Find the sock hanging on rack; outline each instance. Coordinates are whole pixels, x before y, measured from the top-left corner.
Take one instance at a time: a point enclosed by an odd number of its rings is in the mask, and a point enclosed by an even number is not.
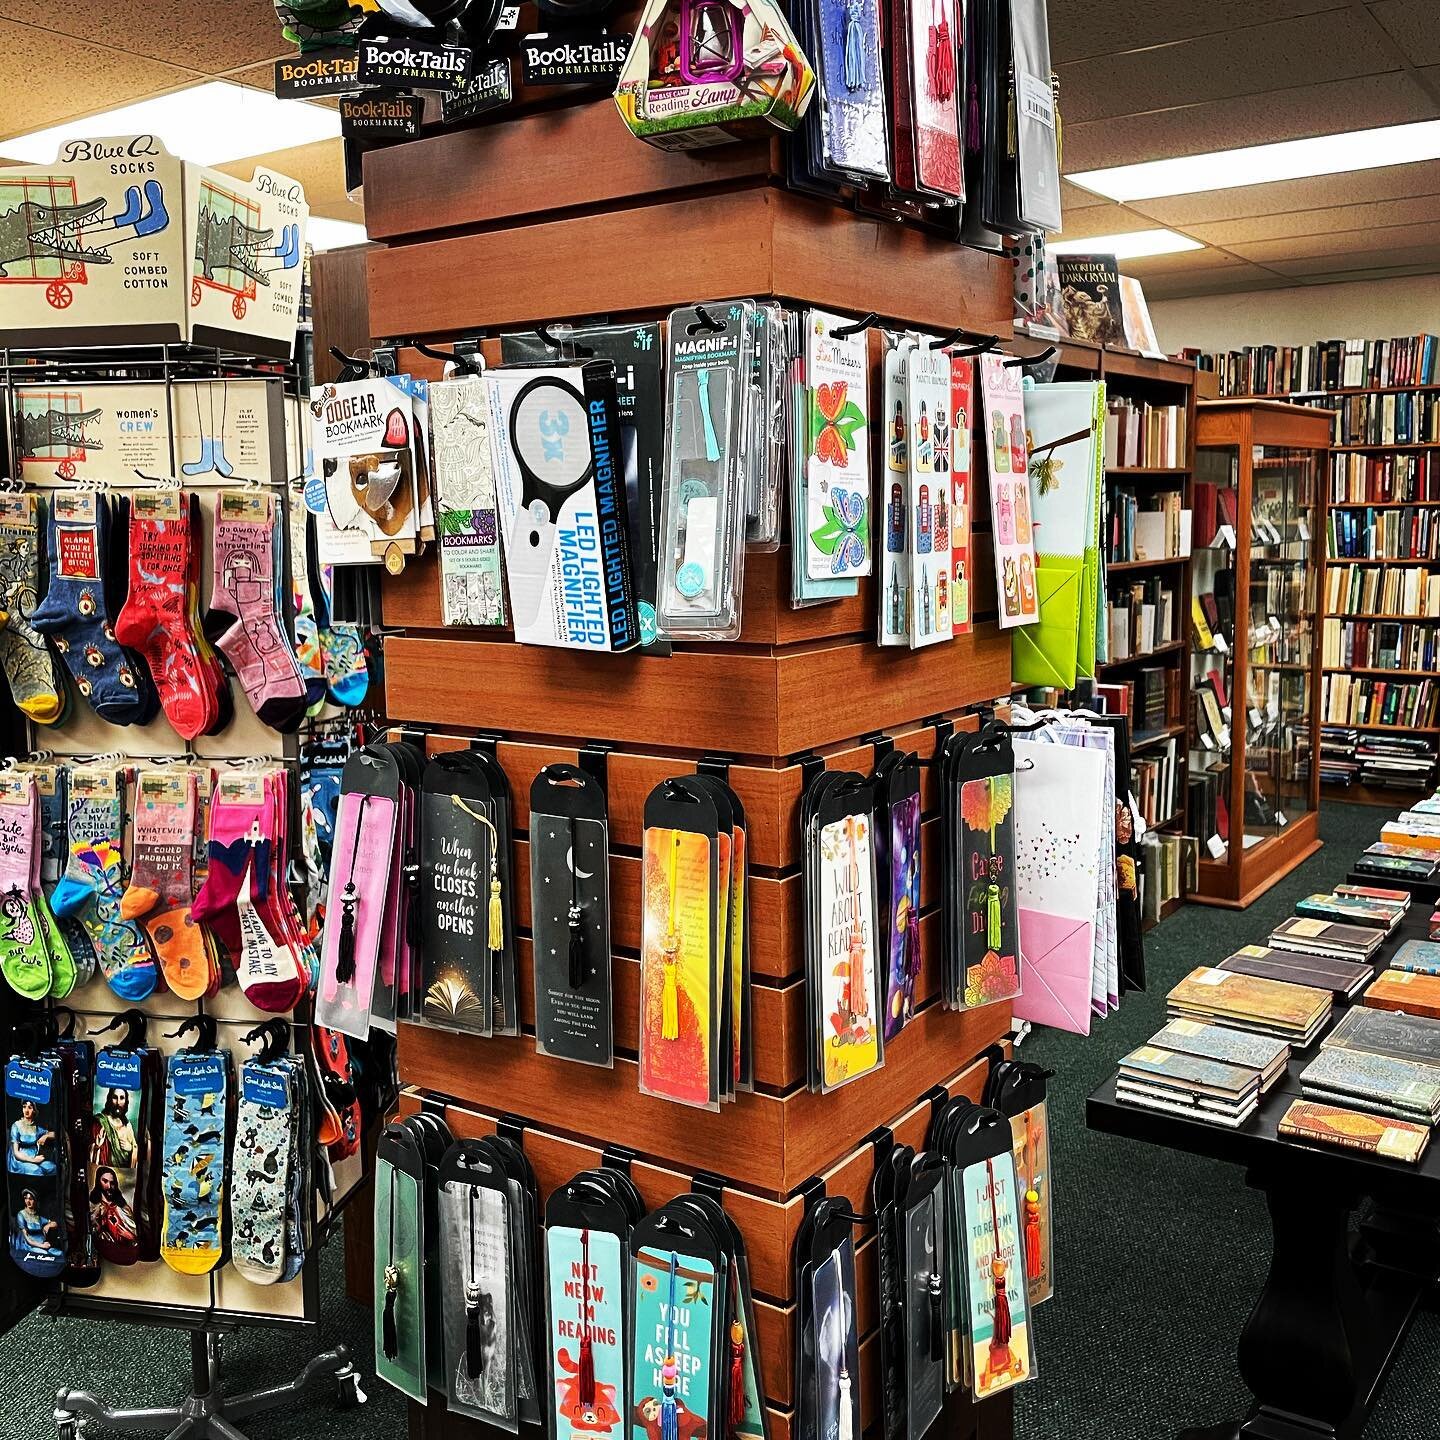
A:
[[[154,994],[159,975],[146,938],[138,926],[120,915],[120,899],[124,892],[124,859],[121,846],[124,829],[123,803],[116,773],[77,771],[71,773],[68,828],[69,860],[51,901],[57,916],[77,915],[90,937],[107,983],[118,997],[134,1004]]]
[[[271,842],[264,841],[251,846],[236,901],[243,944],[234,959],[237,981],[252,1006],[268,1013],[289,1013],[297,1004],[308,986],[298,958],[286,942],[275,918],[274,888],[270,883]]]
[[[229,953],[233,965],[242,949],[242,936],[236,902],[249,858],[250,847],[257,841],[274,839],[269,827],[273,816],[273,805],[261,774],[221,776],[211,800],[207,846],[207,873],[192,906],[192,917],[208,927]]]
[[[108,552],[102,559],[104,602],[113,633],[115,619],[124,607],[128,594],[131,502],[129,496],[123,494],[108,498],[110,514],[106,543]],[[137,651],[121,644],[121,653],[135,678],[137,691],[141,698],[141,707],[132,724],[143,727],[152,723],[161,713],[158,691],[145,658]]]
[[[151,771],[142,773],[137,783],[137,806],[134,818],[134,855],[129,886],[120,901],[120,915],[127,920],[142,920],[169,989],[184,1001],[197,1001],[217,988],[218,967],[205,933],[192,914],[193,857],[198,809],[198,778],[192,770],[173,773]]]
[[[223,1221],[226,1177],[226,1117],[232,1083],[228,1050],[198,1050],[177,1052],[169,1059],[165,1097],[162,1188],[164,1211],[161,1258],[175,1272],[191,1275],[206,1274],[218,1265],[223,1255]]]
[[[0,496],[0,664],[16,704],[29,719],[38,725],[53,725],[62,720],[65,708],[64,685],[44,640],[28,619],[39,603],[39,560],[36,507],[32,495]]]
[[[219,507],[213,537],[213,583],[205,633],[229,659],[260,721],[287,734],[302,722],[307,703],[306,686],[278,610],[276,531],[273,498],[268,492],[223,492],[218,499]]]
[[[213,673],[203,659],[191,621],[192,528],[190,507],[178,492],[160,491],[137,495],[132,501],[128,598],[114,625],[118,640],[143,655],[153,676],[164,713],[178,734],[188,741],[207,731],[217,719],[218,703]]]
[[[104,497],[93,493],[57,493],[50,503],[47,530],[48,582],[45,599],[30,617],[36,630],[50,637],[65,662],[81,695],[100,718],[117,725],[129,725],[140,720],[151,703],[141,684],[148,686],[148,676],[138,676],[115,638],[106,604],[105,565],[109,548],[109,507]]]
[[[0,793],[0,970],[13,992],[30,1001],[47,997],[54,978],[46,928],[37,912],[40,848],[38,795],[31,775],[7,775]]]
[[[114,1047],[100,1051],[95,1060],[88,1168],[91,1228],[96,1248],[105,1262],[125,1267],[155,1256],[154,1212],[158,1177],[156,1105],[164,1103],[160,1053],[144,1046],[133,1049]]]
[[[61,1059],[47,1052],[32,1060],[14,1056],[5,1066],[4,1104],[7,1162],[5,1167],[9,1217],[9,1251],[18,1269],[36,1278],[53,1279],[65,1270],[68,1245],[65,1222],[66,1195],[70,1184],[65,1119],[66,1090]]]
[[[304,500],[303,483],[291,488],[287,510],[288,522],[296,652],[306,688],[307,705],[312,712],[324,703],[327,691],[325,663],[311,578],[310,533],[312,526]]]
[[[61,937],[74,971],[72,990],[89,982],[96,970],[96,954],[89,934],[75,915],[62,917],[54,913],[53,894],[69,858],[68,837],[68,767],[49,763],[33,770],[39,795],[42,851],[41,868],[41,892]],[[50,996],[58,1001],[67,997],[59,991],[61,966],[57,966],[57,982]]]
[[[230,1199],[232,1216],[231,1257],[237,1271],[253,1284],[266,1285],[280,1281],[287,1259],[285,1215],[289,1184],[295,1158],[292,1129],[294,1067],[289,1064],[248,1060],[242,1065],[235,1131]]]
[[[203,534],[203,515],[199,494],[190,494],[189,499],[192,544],[190,550],[190,569],[186,595],[187,616],[204,672],[208,678],[215,706],[214,716],[204,733],[211,736],[220,734],[233,722],[234,704],[229,670],[223,658],[214,648],[204,629],[200,608],[201,580],[201,538]]]

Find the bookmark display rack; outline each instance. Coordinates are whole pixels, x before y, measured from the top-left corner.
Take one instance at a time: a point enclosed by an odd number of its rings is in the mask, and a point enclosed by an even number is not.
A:
[[[1197,474],[1216,494],[1218,524],[1196,551],[1190,731],[1191,833],[1201,841],[1195,901],[1243,909],[1320,848],[1318,775],[1320,655],[1318,628],[1323,473],[1329,444],[1329,420],[1310,409],[1275,401],[1225,399],[1201,403],[1197,417]]]
[[[1150,357],[1134,351],[1062,340],[1058,344],[1056,380],[1104,380],[1107,398],[1106,506],[1101,537],[1111,642],[1109,659],[1097,666],[1097,684],[1117,688],[1112,704],[1130,714],[1132,770],[1135,794],[1156,797],[1143,808],[1146,823],[1141,860],[1147,894],[1144,927],[1148,930],[1184,904],[1187,888],[1181,854],[1187,823],[1188,758],[1186,742],[1190,637],[1191,560],[1188,546],[1171,545],[1177,553],[1137,553],[1126,516],[1162,505],[1162,496],[1176,496],[1180,511],[1194,513],[1196,369],[1192,362]],[[1144,416],[1166,415],[1165,428]],[[1151,615],[1142,627],[1141,606],[1149,606]],[[1162,611],[1168,618],[1169,630],[1160,630]],[[1147,771],[1149,783],[1140,784],[1140,769]],[[1016,344],[1022,352],[1038,343]],[[1153,458],[1175,463],[1140,463]]]
[[[56,408],[107,415],[110,428],[127,424],[160,431],[159,415],[174,416],[174,388],[188,385],[221,415],[220,390],[235,382],[264,388],[251,407],[271,441],[252,470],[226,478],[208,465],[200,472],[172,423],[152,475],[127,466],[123,439],[101,459],[98,448],[42,458],[31,453],[21,418],[9,427],[11,472],[33,490],[49,495],[85,487],[130,495],[174,486],[179,476],[187,493],[198,494],[208,536],[220,490],[253,486],[270,490],[281,508],[292,501],[292,481],[300,474],[299,378],[293,366],[201,347],[150,345],[0,352],[0,398],[8,418],[16,417],[16,387],[58,396]],[[365,1181],[362,1153],[337,1165],[314,1198],[312,1240],[298,1277],[271,1285],[254,1285],[228,1263],[202,1275],[181,1275],[159,1259],[123,1267],[105,1265],[95,1285],[38,1287],[31,1300],[51,1312],[189,1331],[193,1390],[183,1409],[144,1411],[153,1426],[167,1431],[193,1415],[197,1434],[206,1422],[282,1406],[323,1376],[333,1378],[341,1403],[358,1404],[357,1375],[343,1346],[315,1355],[297,1378],[247,1397],[221,1395],[221,1336],[256,1325],[312,1334],[320,1318],[319,1256],[342,1210]],[[148,725],[123,728],[105,723],[81,701],[55,726],[27,726],[28,734],[8,753],[61,762],[104,760],[131,770],[182,760],[207,762],[218,771],[247,762],[293,760],[296,742],[261,723],[233,677],[234,719],[220,734],[184,741],[161,714]],[[217,1045],[230,1050],[235,1071],[256,1049],[243,1038],[265,1020],[287,1020],[290,1052],[304,1054],[308,1007],[280,1017],[261,1014],[232,983],[208,1000],[185,1002],[163,986],[139,1003],[120,1000],[99,973],[71,994],[60,1009],[76,1017],[76,1032],[105,1046],[126,1034],[126,1014],[143,1016],[144,1042],[169,1056],[196,1039],[173,1032],[198,1016],[214,1022]],[[135,1412],[115,1408],[89,1392],[66,1389],[55,1415],[61,1440],[73,1440],[90,1422],[133,1430]],[[210,546],[201,545],[200,594],[211,593]],[[146,402],[136,408],[137,385],[147,385]],[[291,590],[288,567],[280,578],[285,595]]]
[[[541,765],[560,760],[603,764],[609,801],[617,1059],[613,1070],[584,1070],[538,1053],[533,1033],[484,1040],[402,1021],[397,1058],[410,1105],[442,1103],[456,1136],[518,1126],[544,1192],[603,1156],[628,1166],[652,1206],[698,1184],[720,1195],[746,1237],[759,1309],[758,1340],[773,1440],[792,1440],[795,1316],[791,1247],[807,1198],[821,1183],[864,1215],[880,1126],[919,1141],[939,1092],[978,1094],[988,1062],[980,1058],[1009,1032],[1009,1005],[951,1012],[939,1005],[939,827],[928,760],[948,726],[974,726],[967,709],[1010,694],[1010,642],[997,628],[988,536],[978,535],[973,593],[983,608],[972,633],[915,653],[876,647],[874,584],[862,580],[858,597],[798,610],[789,607],[789,551],[746,556],[742,632],[735,644],[675,645],[671,656],[602,655],[520,646],[499,630],[440,628],[440,590],[432,556],[384,583],[386,703],[393,724],[426,730],[429,748],[492,745],[511,782],[517,834],[526,832],[525,796]],[[369,251],[369,306],[374,343],[399,344],[400,369],[437,376],[440,366],[407,347],[409,341],[493,340],[500,331],[592,316],[655,318],[677,305],[751,295],[812,303],[890,326],[992,333],[1010,328],[1010,266],[919,226],[876,220],[780,190],[779,145],[737,143],[686,155],[635,144],[608,98],[529,113],[519,115],[374,151],[364,157]],[[875,1072],[828,1096],[807,1090],[800,793],[812,766],[870,768],[877,750],[893,743],[921,756],[926,888],[920,925],[922,1007]],[[645,795],[662,778],[704,766],[724,773],[746,807],[750,848],[756,1090],[716,1114],[640,1094],[635,1060],[640,944],[639,860]],[[867,1425],[879,1416],[877,1273],[870,1231],[858,1232],[862,1407]],[[1010,1402],[1002,1396],[977,1407],[960,1391],[939,1424],[955,1440],[999,1440],[1012,1434]],[[412,1436],[474,1438],[483,1427],[431,1408],[412,1407]],[[533,1024],[533,965],[521,939],[522,1023]],[[880,386],[879,333],[871,332],[871,391]]]

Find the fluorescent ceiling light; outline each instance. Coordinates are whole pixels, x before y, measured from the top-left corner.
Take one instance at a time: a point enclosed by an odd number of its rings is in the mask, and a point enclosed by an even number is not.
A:
[[[1204,248],[1202,243],[1168,229],[1149,229],[1118,234],[1060,241],[1046,246],[1047,253],[1055,255],[1094,254],[1114,255],[1119,260],[1131,259],[1190,251]]]
[[[165,94],[0,142],[0,152],[13,160],[40,165],[53,162],[65,141],[150,134],[157,138],[173,156],[202,165],[216,165],[341,136],[339,111],[301,101],[281,100],[262,90],[223,81],[213,81]]]
[[[363,244],[369,240],[365,225],[354,222],[338,220],[312,214],[307,223],[305,240],[317,253],[349,246]]]
[[[1240,148],[1077,173],[1066,177],[1086,189],[1120,202],[1159,198],[1377,168],[1440,158],[1440,119]]]

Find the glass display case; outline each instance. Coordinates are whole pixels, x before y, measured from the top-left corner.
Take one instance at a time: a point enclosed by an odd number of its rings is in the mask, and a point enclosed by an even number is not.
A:
[[[1197,405],[1194,542],[1192,565],[1188,823],[1200,854],[1194,900],[1238,908],[1248,904],[1319,848],[1319,579],[1324,540],[1322,489],[1331,434],[1329,418],[1303,406],[1263,400],[1224,400]]]

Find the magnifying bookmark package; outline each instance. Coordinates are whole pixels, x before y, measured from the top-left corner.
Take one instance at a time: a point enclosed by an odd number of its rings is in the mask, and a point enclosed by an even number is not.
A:
[[[755,384],[756,306],[752,300],[677,309],[669,317],[669,381],[657,613],[659,631],[670,638],[735,639],[740,634],[744,553],[752,466],[758,462],[754,411],[759,402]]]
[[[628,512],[615,364],[609,360],[593,359],[552,365],[505,367],[487,375],[497,504],[515,639],[522,643],[605,652],[628,651],[641,643],[629,543]]]
[[[504,365],[552,363],[574,357],[614,361],[626,497],[630,563],[639,617],[641,643],[649,650],[667,651],[654,625],[658,564],[658,546],[664,450],[665,382],[661,326],[656,321],[631,324],[556,326],[547,331],[555,343],[537,330],[507,333],[501,337],[501,354]]]

